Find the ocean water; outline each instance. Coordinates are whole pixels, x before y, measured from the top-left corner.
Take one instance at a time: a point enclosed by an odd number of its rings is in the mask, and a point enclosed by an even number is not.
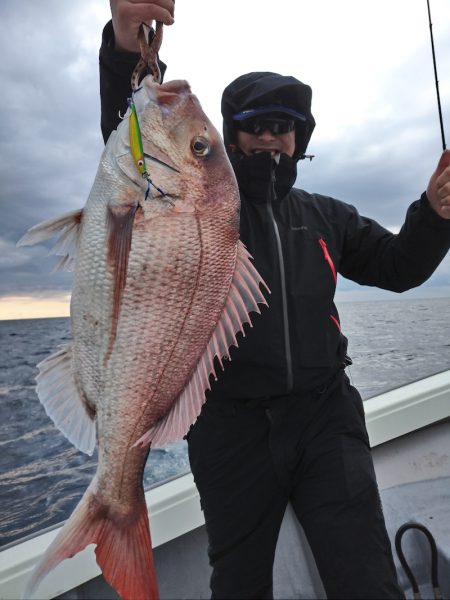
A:
[[[79,500],[96,470],[96,454],[90,458],[71,446],[53,425],[38,400],[35,391],[36,364],[61,346],[70,341],[70,324],[67,318],[9,321],[0,321],[0,400],[1,404],[0,441],[0,504],[1,508],[0,545],[7,544],[61,522],[67,518]],[[346,302],[339,305],[342,328],[349,340],[349,353],[355,363],[348,370],[353,383],[360,391],[364,399],[404,384],[450,368],[450,299],[428,299],[367,302]],[[187,472],[189,468],[185,441],[168,445],[164,450],[152,450],[145,471],[145,484],[146,488]]]
[[[342,329],[349,341],[349,352],[354,364],[347,370],[352,382],[359,390],[364,399],[450,368],[450,298],[438,298],[364,302],[344,302],[338,305]]]

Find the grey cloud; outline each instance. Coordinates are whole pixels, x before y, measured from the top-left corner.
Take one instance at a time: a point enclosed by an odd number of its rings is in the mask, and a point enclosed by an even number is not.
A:
[[[91,1],[63,2],[56,0],[1,0],[0,5],[0,76],[4,98],[0,121],[0,201],[1,211],[0,230],[1,276],[0,293],[70,289],[71,277],[68,273],[50,274],[55,258],[47,258],[48,246],[16,249],[14,244],[29,227],[38,222],[84,205],[93,181],[103,146],[99,123],[98,71],[97,60],[101,31],[79,18]],[[421,47],[399,71],[386,76],[384,83],[374,82],[380,106],[386,106],[386,112],[368,116],[362,125],[347,125],[337,140],[330,140],[323,129],[321,115],[316,115],[317,128],[309,149],[317,157],[311,162],[300,163],[298,182],[299,187],[333,196],[356,205],[361,214],[374,218],[387,227],[400,227],[410,203],[418,198],[425,187],[440,153],[440,138],[429,47]],[[437,46],[441,74],[450,72],[450,28],[445,26]],[[449,284],[450,261],[447,257],[429,283]],[[443,86],[443,104],[446,132],[450,135],[449,89]],[[93,45],[82,43],[79,33],[81,27],[88,28]]]
[[[24,254],[21,250],[17,248],[12,244],[5,240],[0,240],[0,273],[3,270],[7,270],[11,268],[16,268],[21,267],[30,261],[30,258]]]
[[[430,177],[436,166],[442,149],[436,139],[436,132],[429,123],[435,123],[436,117],[434,107],[430,107],[427,111],[417,117],[414,123],[404,120],[400,115],[394,115],[388,120],[378,122],[369,120],[363,130],[349,131],[345,137],[337,142],[320,142],[315,146],[313,141],[309,150],[316,155],[311,164],[306,162],[300,166],[298,184],[310,190],[332,196],[356,205],[361,214],[375,218],[388,227],[400,226],[403,222],[406,210],[410,203],[417,199],[426,188]]]
[[[71,33],[78,17],[79,3],[64,3],[47,0],[36,2],[18,2],[14,0],[4,0],[0,5],[0,51],[4,59],[0,66],[2,89],[7,91],[0,119],[0,150],[2,158],[0,165],[0,204],[1,208],[0,235],[0,246],[9,248],[10,259],[1,261],[0,270],[2,278],[0,294],[9,294],[15,290],[23,292],[46,288],[55,289],[69,289],[71,276],[64,274],[51,275],[52,260],[46,258],[47,247],[15,249],[15,243],[29,227],[38,222],[84,205],[95,175],[103,145],[100,132],[99,121],[97,50],[90,52],[80,47],[80,37]],[[96,32],[98,46],[101,32]]]
[[[429,40],[427,38],[405,62],[393,69],[386,68],[386,74],[382,82],[374,81],[372,92],[374,96],[374,114],[369,114],[362,125],[348,125],[341,130],[340,140],[323,142],[326,132],[322,131],[320,115],[317,116],[317,145],[313,137],[308,150],[317,155],[311,165],[301,165],[298,183],[312,190],[336,197],[356,205],[361,214],[375,218],[387,227],[399,227],[403,222],[407,206],[419,197],[425,189],[442,151]],[[436,45],[441,73],[450,73],[450,24],[441,22],[438,29],[439,35]],[[450,90],[446,84],[448,78],[443,78],[441,94],[445,130],[450,137]],[[350,108],[352,103],[352,89],[343,91],[348,94]],[[359,83],[355,74],[355,89]]]

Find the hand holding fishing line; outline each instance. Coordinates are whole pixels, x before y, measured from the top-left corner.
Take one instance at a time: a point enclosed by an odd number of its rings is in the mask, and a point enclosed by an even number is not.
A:
[[[140,52],[140,47],[138,39],[139,29],[142,23],[150,23],[157,20],[165,25],[170,25],[174,23],[174,0],[110,0],[113,25],[115,36],[115,46],[117,50],[133,52]]]
[[[432,207],[438,215],[445,219],[450,219],[450,150],[446,149],[442,154],[437,167],[430,180],[427,190],[427,197]]]

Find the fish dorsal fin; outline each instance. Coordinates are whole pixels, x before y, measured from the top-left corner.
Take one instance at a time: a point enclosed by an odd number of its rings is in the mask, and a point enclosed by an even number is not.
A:
[[[83,452],[92,455],[96,444],[95,419],[95,411],[90,407],[75,381],[72,363],[72,347],[69,345],[51,355],[37,365],[39,372],[36,378],[37,384],[36,390],[40,401],[48,415],[57,427],[73,445]]]
[[[57,255],[61,257],[52,271],[63,270],[69,271],[73,270],[76,255],[80,225],[82,217],[82,208],[65,214],[57,218],[45,221],[36,225],[29,229],[25,235],[17,242],[17,246],[29,246],[37,244],[58,234],[58,238],[49,255]]]
[[[229,348],[233,345],[237,347],[236,333],[240,332],[245,336],[243,325],[248,322],[252,326],[249,313],[253,311],[260,313],[258,304],[267,304],[259,285],[263,285],[269,291],[266,285],[250,260],[250,256],[243,244],[239,241],[238,246],[236,266],[229,292],[223,311],[211,338],[189,381],[167,415],[164,417],[136,442],[134,446],[144,446],[151,443],[152,447],[162,446],[167,443],[182,438],[199,415],[205,399],[205,391],[210,389],[209,378],[211,374],[215,376],[214,360],[216,356],[223,369],[222,358],[228,355]]]

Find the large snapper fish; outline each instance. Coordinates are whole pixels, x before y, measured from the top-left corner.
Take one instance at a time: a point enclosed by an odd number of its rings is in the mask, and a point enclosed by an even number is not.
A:
[[[37,393],[49,416],[70,441],[82,451],[92,454],[98,440],[98,470],[82,499],[33,572],[25,594],[28,598],[38,583],[57,564],[94,542],[97,560],[105,578],[123,598],[131,600],[157,598],[158,593],[142,479],[150,445],[157,446],[181,438],[199,415],[216,357],[221,364],[249,316],[265,300],[259,286],[263,284],[239,238],[239,192],[221,140],[185,81],[174,81],[159,86],[147,76],[133,98],[142,137],[142,150],[152,182],[141,176],[130,145],[131,109],[107,142],[86,207],[32,228],[19,243],[29,245],[59,234],[54,252],[61,255],[60,266],[68,268],[75,262],[74,284],[71,303],[73,343],[39,363]]]

